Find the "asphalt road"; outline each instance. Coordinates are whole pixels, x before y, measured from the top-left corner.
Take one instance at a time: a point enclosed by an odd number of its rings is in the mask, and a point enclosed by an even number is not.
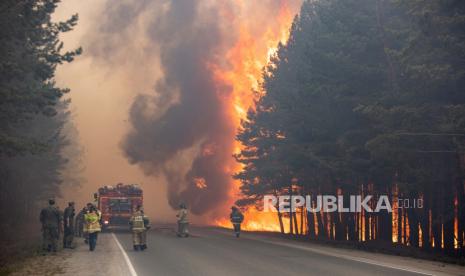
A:
[[[284,275],[403,275],[425,275],[412,271],[355,260],[340,257],[330,256],[326,254],[260,240],[245,235],[240,238],[235,238],[230,232],[207,228],[191,228],[191,238],[178,238],[171,228],[157,228],[148,232],[148,250],[141,252],[132,251],[131,233],[115,233],[118,240],[126,254],[135,271],[139,276],[152,275]]]

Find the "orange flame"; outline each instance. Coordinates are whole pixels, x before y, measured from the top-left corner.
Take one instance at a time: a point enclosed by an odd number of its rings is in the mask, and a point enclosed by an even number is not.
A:
[[[244,215],[244,220],[241,226],[242,229],[248,231],[263,231],[280,232],[280,227],[278,220],[277,213],[269,212],[262,212],[253,207],[247,209],[246,213]],[[216,225],[222,227],[232,229],[232,223],[226,219],[222,219],[215,222]],[[289,226],[289,218],[283,218],[284,232],[288,232]]]
[[[458,211],[458,197],[459,196],[455,195],[454,202],[454,249],[458,249],[459,247],[459,230]]]
[[[422,230],[421,225],[422,224],[418,223],[418,231],[419,243],[418,245],[420,248],[423,247],[423,234]]]
[[[232,20],[238,20],[238,36],[234,46],[226,53],[226,58],[230,66],[229,69],[224,69],[220,66],[213,65],[216,79],[220,83],[228,85],[232,88],[232,95],[224,100],[231,120],[237,130],[240,126],[241,120],[245,120],[247,116],[247,110],[254,107],[254,102],[259,94],[253,92],[260,92],[260,83],[262,79],[262,70],[276,52],[279,43],[284,44],[289,36],[289,32],[293,17],[300,5],[300,1],[280,0],[279,12],[268,19],[268,23],[263,26],[257,26],[256,20],[250,20],[250,1],[236,1],[237,14],[230,11],[223,12]],[[276,213],[263,213],[254,208],[249,208],[244,212],[245,219],[242,229],[251,230],[280,231],[281,228]],[[239,189],[240,183],[236,180],[230,193],[231,205],[239,196]],[[232,227],[228,219],[224,218],[215,222],[217,226]],[[231,173],[239,172],[243,167],[237,163],[231,163]],[[236,140],[234,152],[238,153],[243,146]],[[283,225],[288,225],[288,218],[283,218]]]
[[[393,188],[393,196],[392,215],[392,242],[395,243],[399,242],[398,224],[399,214],[398,210],[399,205],[398,200],[398,188],[396,184]]]
[[[197,188],[202,189],[208,188],[207,187],[207,186],[205,178],[198,177],[193,179],[195,184]]]

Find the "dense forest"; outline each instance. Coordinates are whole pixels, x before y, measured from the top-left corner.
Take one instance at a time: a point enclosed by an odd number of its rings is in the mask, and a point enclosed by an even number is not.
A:
[[[63,51],[63,44],[59,39],[60,34],[72,30],[78,19],[77,14],[64,22],[52,22],[51,16],[60,0],[2,0],[0,4],[0,155],[0,216],[2,223],[0,230],[0,239],[3,253],[8,254],[8,244],[18,244],[19,239],[24,240],[24,233],[29,234],[40,229],[39,227],[29,227],[38,224],[39,207],[46,205],[46,198],[59,196],[59,187],[64,178],[63,169],[69,162],[62,151],[72,143],[66,133],[70,133],[68,101],[62,98],[69,90],[57,86],[54,81],[56,67],[63,63],[70,62],[81,53],[81,48],[71,51]]]
[[[237,138],[243,145],[243,150],[234,157],[243,165],[243,170],[233,177],[240,180],[243,198],[236,203],[243,206],[255,205],[260,209],[264,195],[305,195],[309,194],[360,195],[389,195],[394,205],[394,212],[368,213],[309,213],[303,208],[292,215],[276,213],[282,231],[317,239],[361,241],[377,240],[463,255],[465,245],[465,0],[326,0],[322,1],[305,1],[290,30],[290,37],[285,45],[280,45],[277,52],[265,69],[261,91],[257,91],[256,106],[248,112],[247,120],[243,121]],[[422,199],[424,208],[396,208],[403,198]]]

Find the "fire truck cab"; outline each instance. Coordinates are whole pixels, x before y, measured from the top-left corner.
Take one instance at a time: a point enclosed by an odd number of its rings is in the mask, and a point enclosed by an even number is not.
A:
[[[99,210],[102,212],[102,224],[103,230],[113,228],[128,227],[130,218],[133,211],[137,205],[142,205],[143,201],[143,193],[141,188],[136,184],[124,184],[120,183],[115,186],[105,186],[98,189],[97,198]]]

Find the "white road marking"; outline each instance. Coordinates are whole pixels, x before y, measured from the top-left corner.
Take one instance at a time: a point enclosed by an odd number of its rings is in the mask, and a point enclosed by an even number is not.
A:
[[[114,239],[122,253],[127,265],[130,272],[131,276],[137,276],[137,274],[127,254],[122,246],[114,233],[111,233]]]
[[[349,256],[344,255],[336,253],[332,253],[326,252],[321,250],[297,245],[282,243],[283,242],[267,241],[263,241],[265,242],[277,245],[285,246],[303,250],[311,251],[317,253],[331,256],[335,257],[354,261],[368,264],[398,270],[414,273],[424,275],[434,276],[434,274],[408,268],[398,267],[400,266],[395,266],[366,259]]]
[[[414,273],[424,275],[434,276],[435,275],[427,272],[396,266],[369,260],[369,259],[353,257],[336,253],[328,252],[314,248],[309,248],[309,247],[282,242],[266,240],[267,239],[261,239],[249,236],[244,238],[257,241],[276,245],[289,247],[303,250],[325,255],[354,261],[382,267]],[[215,230],[213,231],[219,232],[225,234],[222,230]]]

